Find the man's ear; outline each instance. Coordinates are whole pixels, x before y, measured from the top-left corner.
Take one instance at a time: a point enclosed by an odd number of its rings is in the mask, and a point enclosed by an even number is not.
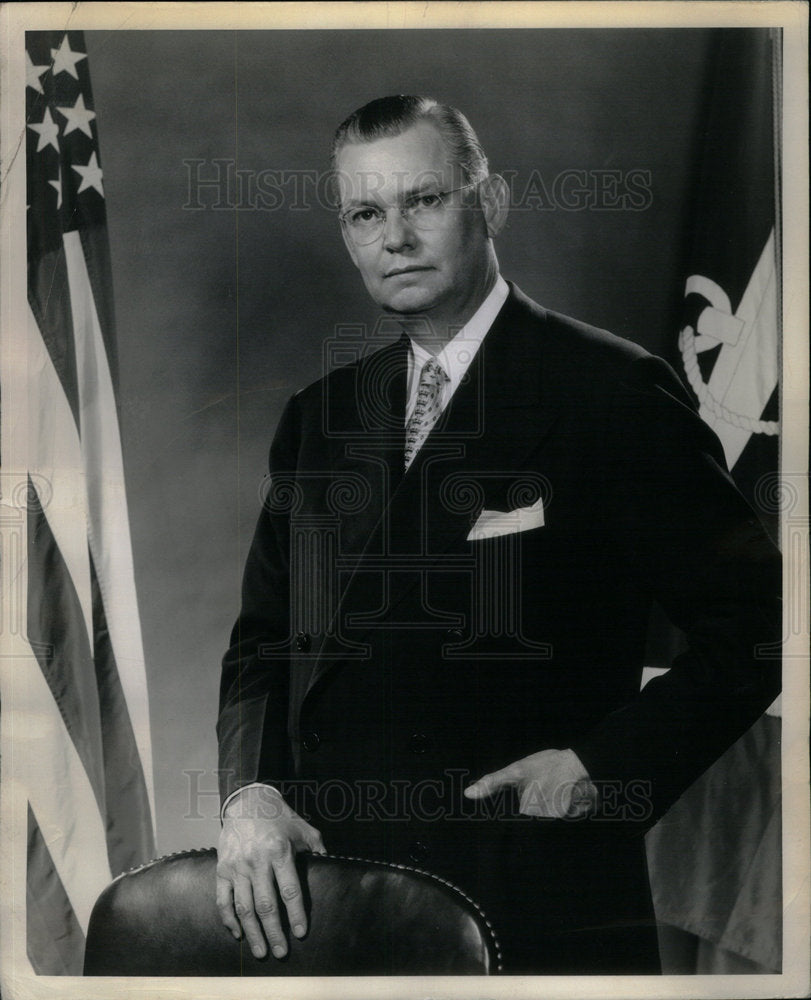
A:
[[[479,184],[479,196],[481,208],[486,222],[488,236],[492,238],[496,236],[504,226],[509,212],[510,202],[510,196],[508,184],[501,175],[492,174]]]
[[[358,267],[357,247],[350,237],[348,236],[345,225],[341,222],[340,227],[342,236],[346,247],[354,265]]]

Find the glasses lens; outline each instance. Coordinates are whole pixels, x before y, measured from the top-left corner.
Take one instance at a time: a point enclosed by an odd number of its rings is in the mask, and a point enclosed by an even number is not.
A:
[[[448,192],[427,193],[412,198],[400,208],[401,215],[409,224],[418,229],[425,230],[440,228],[446,217],[446,200],[448,196],[467,189],[468,185]],[[350,236],[357,245],[368,245],[379,239],[385,225],[386,213],[379,209],[370,207],[364,207],[348,211],[341,218],[349,232]]]
[[[367,207],[350,210],[341,217],[353,240],[361,246],[375,241],[379,236],[383,228],[384,216],[376,209]]]
[[[409,201],[403,208],[403,214],[411,224],[420,229],[429,230],[435,228],[441,224],[444,208],[442,195],[438,193],[432,193],[419,196]]]
[[[358,229],[350,228],[350,236],[357,245],[367,245],[372,243],[379,239],[383,230],[382,220],[373,227]]]

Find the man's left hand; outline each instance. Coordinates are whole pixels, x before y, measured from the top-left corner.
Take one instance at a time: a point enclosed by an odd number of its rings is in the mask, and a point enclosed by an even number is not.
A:
[[[572,819],[585,816],[596,810],[598,794],[585,768],[573,750],[548,749],[525,757],[497,771],[485,775],[465,789],[465,796],[472,799],[486,798],[505,787],[516,788],[520,798],[520,812],[525,815],[559,819]]]

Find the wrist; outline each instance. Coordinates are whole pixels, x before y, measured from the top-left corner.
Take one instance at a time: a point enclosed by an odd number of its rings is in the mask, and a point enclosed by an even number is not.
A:
[[[570,785],[570,797],[565,814],[567,818],[580,818],[594,814],[597,810],[599,797],[597,789],[590,777],[589,773],[576,753],[571,749],[567,749],[561,752],[564,757],[567,774],[567,780]]]
[[[575,751],[570,748],[560,751],[571,780],[580,781],[586,781],[590,782],[590,776],[586,768]]]
[[[221,822],[227,819],[252,818],[278,818],[285,801],[280,792],[273,786],[262,783],[255,782],[237,789],[223,803],[220,813]]]

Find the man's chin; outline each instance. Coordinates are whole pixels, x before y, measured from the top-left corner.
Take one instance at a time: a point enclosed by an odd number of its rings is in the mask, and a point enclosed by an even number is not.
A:
[[[383,300],[379,302],[380,307],[387,313],[398,315],[423,315],[428,313],[437,305],[435,297],[415,289],[404,291],[392,296],[388,296]]]

